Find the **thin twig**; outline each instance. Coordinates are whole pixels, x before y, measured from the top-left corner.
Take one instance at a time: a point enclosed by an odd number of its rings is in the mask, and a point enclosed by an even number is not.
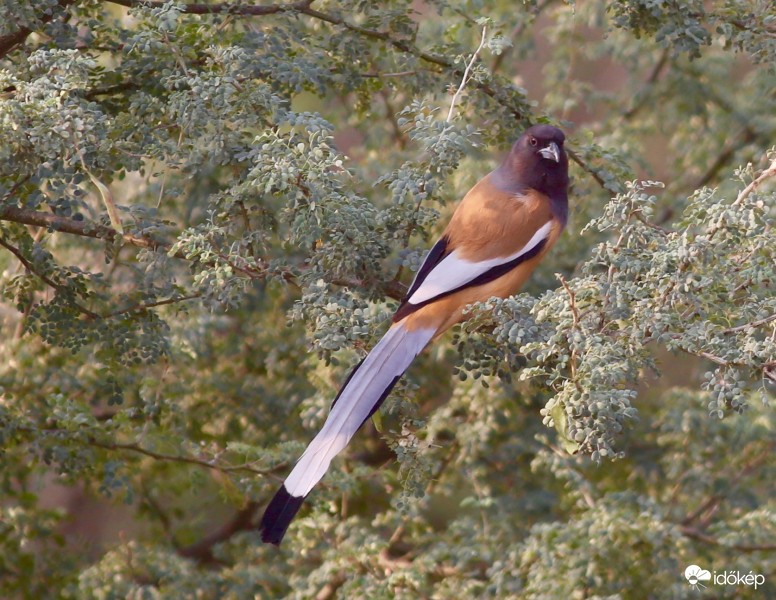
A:
[[[510,41],[514,40],[523,34],[526,27],[534,23],[536,19],[553,0],[546,0],[539,4],[538,3],[532,11],[532,14],[523,21],[517,23],[510,33],[509,36]],[[507,55],[513,50],[514,44],[503,49],[501,53],[496,56],[491,64],[490,71],[495,74],[500,68]]]
[[[695,539],[709,545],[717,546],[731,550],[748,553],[766,551],[776,551],[776,544],[730,544],[724,543],[713,537],[706,534],[695,528],[684,526],[680,526],[680,530],[683,535],[690,538]]]
[[[189,14],[218,14],[225,13],[246,16],[262,16],[286,12],[294,12],[310,6],[313,0],[305,0],[298,2],[263,6],[247,4],[243,5],[226,3],[212,4],[182,4],[182,12]],[[159,8],[165,5],[165,2],[140,0],[107,0],[111,3],[130,8],[138,6],[146,6],[150,8]]]
[[[213,554],[213,548],[218,544],[225,542],[238,533],[255,529],[253,518],[259,507],[258,502],[250,501],[238,510],[230,520],[214,532],[195,543],[179,549],[178,554],[184,557],[194,559],[201,563],[221,563]]]
[[[772,321],[776,320],[776,313],[769,316],[758,320],[734,327],[728,328],[723,330],[722,332],[727,334],[740,332],[751,328],[755,328],[768,323]]]
[[[636,93],[635,98],[640,98],[637,102],[622,114],[622,118],[626,120],[632,119],[642,108],[648,104],[649,96],[648,91],[657,81],[661,73],[667,64],[670,56],[670,48],[666,47],[661,54],[640,91]]]
[[[200,293],[181,296],[177,296],[153,302],[138,304],[106,314],[103,318],[109,318],[133,312],[141,312],[153,308],[199,298],[203,295]]]
[[[245,463],[237,465],[221,465],[210,460],[201,459],[187,455],[173,455],[161,453],[147,449],[135,443],[103,442],[93,439],[89,441],[90,445],[109,450],[129,451],[147,456],[156,460],[184,463],[191,464],[222,472],[247,472],[272,478],[278,481],[283,481],[279,476],[275,475],[275,471],[282,469],[286,465],[279,465],[272,469],[268,470],[257,469],[250,466],[253,463]]]
[[[20,250],[0,237],[0,245],[13,254],[24,266],[27,270],[53,289],[63,293],[71,291],[67,286],[57,283],[41,272],[29,261],[24,256]],[[78,303],[73,300],[71,303],[78,311],[92,319],[98,319],[99,315]]]
[[[17,46],[25,42],[26,38],[33,32],[33,29],[23,26],[18,29],[6,35],[0,36],[0,58],[2,58]],[[43,13],[36,16],[42,24],[48,23],[53,18],[58,15],[56,11],[52,11],[48,5],[45,5],[48,14]],[[75,2],[75,0],[59,0],[58,4],[60,8],[64,9]]]
[[[759,176],[742,190],[735,201],[733,202],[732,206],[740,206],[747,197],[761,184],[766,180],[776,175],[776,159],[774,159],[768,168],[762,172]]]
[[[743,479],[751,474],[772,456],[773,451],[776,446],[776,441],[771,441],[762,452],[758,454],[737,470],[733,476],[729,478],[724,492],[713,494],[706,499],[697,509],[687,516],[680,522],[681,526],[687,527],[704,515],[715,510],[718,505],[730,494]]]
[[[561,283],[569,298],[569,304],[572,314],[573,322],[572,326],[574,330],[579,330],[580,318],[576,303],[575,294],[568,284],[565,278],[562,274],[556,273],[556,276]],[[578,355],[576,347],[571,348],[570,362],[571,378],[577,388],[581,391],[580,386],[576,376],[577,370]]]
[[[486,41],[487,27],[483,25],[480,43],[466,66],[459,86],[452,98],[446,121],[450,122],[453,116],[454,108],[459,96],[463,90],[470,77],[470,72],[482,49]]]
[[[664,235],[668,235],[674,232],[661,226],[653,223],[645,218],[640,212],[634,212],[633,215],[636,219],[649,228],[658,231]]]

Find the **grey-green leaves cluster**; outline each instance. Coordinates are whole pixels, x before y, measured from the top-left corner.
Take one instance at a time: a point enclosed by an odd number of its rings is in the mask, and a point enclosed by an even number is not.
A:
[[[516,2],[309,1],[264,3],[115,0],[6,1],[0,12],[0,597],[81,598],[631,598],[698,597],[682,575],[688,565],[766,574],[766,589],[711,588],[708,593],[745,598],[776,595],[776,546],[774,381],[776,377],[776,161],[776,13],[771,2],[558,1]],[[572,211],[568,231],[520,295],[471,307],[472,319],[424,353],[305,505],[280,551],[262,545],[254,528],[259,512],[325,416],[343,377],[382,334],[407,285],[462,194],[491,168],[523,129],[535,121],[556,123],[569,133]]]

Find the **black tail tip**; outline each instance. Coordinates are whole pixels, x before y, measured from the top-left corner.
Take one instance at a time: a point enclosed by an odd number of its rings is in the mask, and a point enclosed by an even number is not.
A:
[[[262,542],[279,545],[283,538],[291,522],[296,514],[299,510],[305,498],[304,496],[294,496],[289,493],[283,484],[266,508],[259,525]]]

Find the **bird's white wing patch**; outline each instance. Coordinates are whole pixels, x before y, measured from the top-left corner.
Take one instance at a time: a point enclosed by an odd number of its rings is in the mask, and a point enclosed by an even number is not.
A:
[[[447,256],[428,274],[423,282],[407,301],[412,304],[420,304],[449,292],[457,289],[487,272],[491,269],[514,260],[529,252],[548,237],[553,222],[547,221],[532,237],[525,246],[511,255],[477,262],[472,262],[461,259],[459,253],[455,250]]]

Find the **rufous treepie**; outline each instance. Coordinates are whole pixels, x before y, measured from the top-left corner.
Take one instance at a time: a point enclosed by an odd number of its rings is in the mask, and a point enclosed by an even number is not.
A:
[[[327,419],[267,507],[260,523],[263,542],[279,544],[303,501],[326,472],[332,460],[347,444],[361,426],[380,406],[398,380],[425,346],[455,324],[464,320],[466,306],[495,297],[508,297],[519,289],[559,237],[566,224],[568,212],[568,161],[564,148],[565,137],[562,131],[550,125],[531,126],[520,136],[501,165],[478,182],[463,198],[439,240],[427,255],[386,333],[361,363],[351,372],[334,401]]]

